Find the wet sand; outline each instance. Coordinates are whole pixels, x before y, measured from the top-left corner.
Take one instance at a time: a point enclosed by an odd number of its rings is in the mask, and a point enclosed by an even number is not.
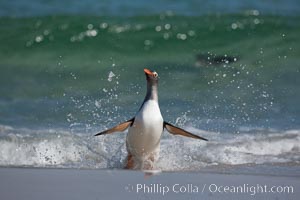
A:
[[[74,200],[79,199],[169,199],[261,199],[299,199],[300,195],[300,180],[299,176],[270,175],[233,174],[204,172],[163,172],[152,176],[148,176],[143,173],[138,171],[116,170],[94,170],[72,169],[48,169],[42,168],[38,169],[26,168],[0,168],[0,199],[11,200],[21,199],[24,200],[46,200],[61,199],[66,200],[70,199]],[[272,186],[276,186],[277,192],[270,192]],[[266,191],[262,191],[266,188]]]

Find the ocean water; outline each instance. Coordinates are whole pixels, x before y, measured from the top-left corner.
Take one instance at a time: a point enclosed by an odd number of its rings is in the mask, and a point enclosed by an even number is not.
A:
[[[298,15],[300,11],[300,4],[298,0],[254,0],[250,1],[230,0],[222,1],[224,0],[213,0],[209,1],[203,0],[188,0],[184,1],[176,0],[154,0],[150,1],[142,0],[133,0],[129,1],[115,0],[94,0],[78,1],[56,0],[47,1],[43,0],[29,0],[25,1],[21,0],[16,0],[12,1],[0,1],[0,16],[25,16],[40,15],[67,14],[76,15],[85,14],[101,16],[108,15],[125,16],[160,14],[164,12],[174,12],[181,15],[192,15],[196,16],[204,14],[227,13],[236,13],[248,10],[258,10],[265,14]]]
[[[159,75],[159,103],[165,120],[209,139],[209,142],[201,142],[164,133],[158,165],[162,170],[197,170],[207,167],[272,164],[299,166],[300,138],[300,40],[299,3],[291,0],[283,4],[275,0],[272,4],[265,1],[252,1],[244,6],[236,1],[215,1],[202,7],[198,6],[203,1],[194,1],[182,3],[165,1],[156,5],[145,2],[131,4],[119,1],[96,1],[90,1],[86,4],[73,3],[69,8],[63,1],[40,4],[36,1],[30,1],[25,4],[20,1],[0,2],[0,160],[0,166],[95,168],[120,168],[126,156],[125,141],[126,132],[102,137],[92,137],[98,132],[133,117],[143,100],[146,90],[143,68],[148,68],[157,71]],[[211,62],[216,57],[224,57],[222,62]],[[83,6],[95,3],[91,11]],[[232,58],[234,62],[227,62],[225,58]]]

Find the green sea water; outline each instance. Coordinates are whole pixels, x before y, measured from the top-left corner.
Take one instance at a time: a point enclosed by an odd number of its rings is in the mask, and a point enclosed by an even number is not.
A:
[[[132,117],[139,108],[145,93],[145,78],[142,69],[147,68],[157,71],[160,77],[159,88],[159,99],[163,115],[169,121],[184,125],[188,123],[195,127],[210,130],[224,131],[230,129],[238,130],[242,127],[258,127],[288,129],[299,128],[300,124],[300,44],[300,18],[296,16],[284,16],[258,15],[254,13],[238,14],[223,14],[196,16],[181,16],[169,14],[130,17],[88,16],[52,16],[15,18],[11,17],[0,17],[0,124],[31,127],[71,127],[76,126],[86,129],[91,127],[108,126]],[[196,55],[208,52],[222,56],[226,55],[238,58],[237,62],[212,65],[196,65]]]
[[[101,137],[92,137],[98,132],[134,116],[142,103],[146,91],[146,82],[143,69],[148,68],[159,73],[159,101],[162,114],[165,120],[194,133],[209,139],[209,143],[164,133],[161,142],[161,149],[158,167],[163,170],[197,170],[205,168],[217,167],[223,172],[236,165],[249,165],[255,172],[260,164],[267,164],[267,171],[276,171],[276,166],[281,165],[286,173],[299,166],[300,106],[300,46],[300,17],[294,14],[284,16],[278,15],[268,15],[260,9],[236,14],[226,14],[178,15],[171,12],[156,14],[150,11],[148,16],[132,15],[101,16],[59,15],[55,12],[50,15],[39,16],[35,13],[13,17],[0,17],[0,166],[29,167],[106,168],[122,168],[127,152],[125,146],[125,134],[117,134]],[[236,58],[235,62],[209,63],[209,58],[225,57]],[[11,10],[6,11],[1,6],[0,15]],[[34,2],[25,6],[40,6]],[[17,13],[15,6],[9,6]],[[17,4],[21,10],[22,4]]]

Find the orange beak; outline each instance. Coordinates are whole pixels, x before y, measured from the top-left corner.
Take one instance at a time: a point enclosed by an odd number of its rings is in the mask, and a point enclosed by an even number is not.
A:
[[[145,68],[144,71],[147,75],[153,75],[153,74],[150,70]]]

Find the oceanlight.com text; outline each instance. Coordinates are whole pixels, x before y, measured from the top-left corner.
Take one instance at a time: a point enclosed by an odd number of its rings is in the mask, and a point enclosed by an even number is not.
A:
[[[271,186],[258,184],[254,185],[247,184],[237,185],[230,185],[232,186],[225,185],[211,184],[209,185],[208,186],[208,191],[212,193],[219,193],[246,194],[254,195],[260,193],[260,194],[267,193],[279,193],[277,194],[284,193],[291,194],[295,191],[294,190],[293,186]]]

